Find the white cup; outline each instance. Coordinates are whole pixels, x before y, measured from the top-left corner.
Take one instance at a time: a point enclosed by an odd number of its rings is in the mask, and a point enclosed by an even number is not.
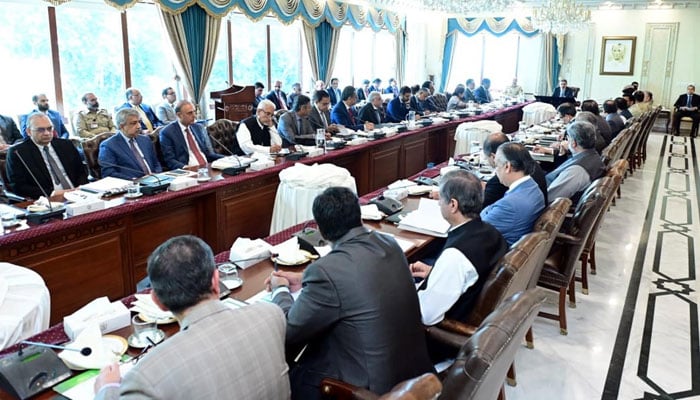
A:
[[[127,187],[127,197],[137,197],[140,193],[140,185],[138,181],[134,181],[129,185]]]

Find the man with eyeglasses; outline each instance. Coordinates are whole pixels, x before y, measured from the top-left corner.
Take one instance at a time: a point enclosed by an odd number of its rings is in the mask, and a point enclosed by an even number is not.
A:
[[[8,149],[6,169],[11,191],[20,196],[36,199],[44,195],[52,196],[57,195],[87,183],[87,174],[77,150],[69,140],[54,137],[54,127],[49,117],[40,112],[30,114],[26,119],[27,125],[26,135],[30,138]]]
[[[124,108],[134,108],[139,112],[141,119],[141,128],[143,133],[149,133],[163,124],[157,117],[151,108],[147,104],[143,104],[143,98],[140,90],[133,88],[128,88],[125,93],[126,100],[128,101],[121,106],[116,110],[118,111]]]
[[[20,123],[20,128],[23,136],[27,137],[27,119],[30,114],[38,112],[42,113],[50,119],[54,129],[54,136],[60,137],[66,139],[69,137],[69,133],[63,122],[63,117],[56,111],[50,109],[49,100],[45,94],[37,94],[32,97],[32,101],[36,108],[29,114],[22,116]]]
[[[192,236],[177,236],[160,245],[148,259],[147,271],[152,285],[151,298],[160,309],[172,311],[179,323],[180,331],[149,351],[121,378],[119,363],[115,363],[103,368],[95,383],[96,399],[136,398],[141,399],[219,399],[232,398],[256,400],[285,400],[290,398],[290,386],[284,346],[286,320],[281,310],[273,304],[260,302],[236,309],[231,309],[219,301],[219,275],[211,248],[199,238]]]
[[[168,169],[176,169],[186,167],[202,167],[207,165],[207,162],[211,162],[224,156],[216,153],[215,153],[205,129],[199,124],[195,123],[196,115],[194,104],[189,101],[183,100],[176,105],[175,110],[178,119],[165,127],[160,133],[159,137],[161,149],[164,161]]]
[[[168,87],[162,90],[162,95],[163,101],[158,105],[156,109],[156,113],[158,118],[163,124],[167,124],[174,121],[178,119],[177,118],[174,108],[177,98],[176,93],[172,87]]]
[[[236,133],[237,140],[241,150],[247,154],[258,153],[276,153],[281,150],[282,140],[277,131],[273,118],[275,110],[275,104],[271,101],[267,99],[259,102],[255,115],[242,120]]]
[[[116,132],[116,128],[109,112],[105,109],[100,109],[100,105],[98,99],[94,93],[89,92],[84,94],[81,100],[87,108],[78,112],[75,121],[75,125],[78,130],[78,135],[83,138],[91,138],[97,135],[107,132]]]

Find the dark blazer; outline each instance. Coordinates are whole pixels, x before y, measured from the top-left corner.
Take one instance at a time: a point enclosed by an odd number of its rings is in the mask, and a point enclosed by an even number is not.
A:
[[[159,120],[154,112],[151,107],[143,103],[139,105],[148,118],[152,125],[154,129],[158,127],[163,125],[163,122]],[[116,111],[126,108],[135,108],[128,102],[127,102],[118,107]],[[147,129],[146,125],[141,120],[141,127],[142,131]]]
[[[404,254],[392,238],[357,226],[335,242],[330,253],[314,262],[304,272],[302,281],[303,291],[295,302],[289,293],[281,291],[276,293],[273,302],[279,305],[287,316],[286,346],[288,350],[303,345],[307,346],[297,365],[290,370],[293,399],[315,399],[320,397],[319,384],[322,377],[333,377],[378,393],[385,393],[400,381],[433,370],[427,352],[416,290]]]
[[[394,98],[398,97],[399,95],[399,89],[398,87],[394,87],[390,86],[386,88],[383,93],[386,94],[393,94]]]
[[[336,103],[340,101],[341,97],[341,90],[339,89],[335,89],[335,90],[331,87],[329,86],[326,90],[326,91],[329,95],[331,103],[331,106],[335,106]]]
[[[359,113],[359,120],[363,122],[370,122],[374,124],[379,124],[387,122],[387,117],[382,107],[378,110],[381,118],[378,119],[373,106],[371,103],[366,103],[361,109]]]
[[[342,125],[348,128],[356,131],[365,129],[359,118],[355,116],[351,119],[351,111],[348,110],[343,101],[341,101],[334,106],[331,112],[331,122],[337,124]]]
[[[490,102],[493,99],[489,99],[489,94],[486,89],[482,86],[479,86],[474,92],[475,101],[481,104]],[[466,99],[466,95],[465,97],[465,101],[469,101],[467,100]]]
[[[35,199],[43,195],[41,188],[48,195],[50,195],[54,187],[52,178],[40,151],[31,139],[27,140],[8,149],[6,169],[11,191],[18,195]],[[57,154],[62,165],[72,184],[76,187],[87,183],[87,172],[78,152],[72,143],[65,139],[55,138],[51,141],[51,145]],[[38,186],[19,157],[26,163],[41,186]]]
[[[474,93],[475,92],[468,88],[465,88],[465,90],[464,97],[462,101],[466,103],[467,102],[471,101],[475,102],[477,101]]]
[[[685,107],[687,104],[687,94],[682,94],[682,96],[681,94],[675,103],[674,102],[674,106],[677,110],[680,107]],[[696,94],[693,94],[692,97],[691,101],[691,105],[694,107],[699,107],[700,109],[700,95]]]
[[[66,139],[69,137],[69,133],[64,124],[62,116],[56,111],[52,110],[48,110],[47,115],[51,121],[55,131],[58,135],[58,137]],[[22,115],[20,122],[21,133],[24,138],[28,137],[26,132],[27,124],[27,119],[29,115],[35,112],[39,112],[36,108],[28,114]]]
[[[358,88],[357,87],[356,94],[357,94],[358,102],[365,100],[367,100],[367,97],[362,87]],[[339,99],[339,102],[341,102],[341,99]]]
[[[279,101],[276,92],[273,90],[269,92],[265,98],[273,102],[274,103],[277,110],[282,109],[284,109],[282,105]],[[285,105],[288,103],[287,96],[284,91],[280,91],[280,95]],[[289,108],[288,106],[287,109]]]
[[[416,100],[414,96],[411,96],[408,108],[399,97],[392,99],[389,103],[387,107],[387,111],[389,118],[392,122],[400,122],[406,120],[406,117],[409,111],[415,111],[418,115],[423,114],[420,110]]]
[[[284,113],[280,119],[277,130],[283,140],[283,146],[286,147],[293,144],[306,145],[315,145],[315,129],[313,129],[307,117],[302,117],[302,132],[299,132],[297,122],[296,113],[292,111]]]
[[[129,145],[125,140],[120,131],[108,139],[103,141],[100,145],[98,156],[102,177],[115,177],[130,180],[135,178],[139,178],[145,175],[142,170]],[[144,135],[138,135],[135,140],[144,157],[145,161],[150,169],[152,173],[162,172],[162,168],[157,158],[153,143],[149,137]]]
[[[186,166],[189,160],[189,153],[187,145],[178,121],[174,121],[161,130],[159,137],[161,149],[164,161],[168,169],[177,169]],[[224,156],[214,152],[208,137],[201,125],[195,123],[189,127],[198,145],[206,157],[207,161],[211,162]]]
[[[318,110],[315,105],[312,105],[312,108],[308,118],[310,124],[314,131],[317,129],[326,128],[323,123],[323,121],[320,115]],[[328,125],[332,124],[331,116],[329,111],[325,111],[324,114]]]
[[[0,115],[0,132],[2,135],[5,142],[10,145],[16,144],[21,142],[24,140],[24,136],[20,132],[17,127],[14,121],[11,117]]]
[[[566,87],[563,98],[564,97],[569,97],[573,98],[574,94],[573,89],[569,88],[571,87]],[[557,86],[554,90],[552,97],[562,97],[561,94],[561,88]]]

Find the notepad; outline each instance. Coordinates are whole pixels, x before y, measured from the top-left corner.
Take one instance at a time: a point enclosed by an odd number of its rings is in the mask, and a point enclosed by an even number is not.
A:
[[[421,198],[418,209],[409,213],[401,219],[397,227],[400,229],[407,230],[437,237],[446,237],[450,226],[448,222],[442,217],[438,200]]]

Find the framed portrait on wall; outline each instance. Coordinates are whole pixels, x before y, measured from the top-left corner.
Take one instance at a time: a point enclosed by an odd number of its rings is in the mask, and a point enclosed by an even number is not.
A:
[[[600,70],[600,75],[633,75],[636,43],[636,36],[604,36],[602,39],[602,44]]]

